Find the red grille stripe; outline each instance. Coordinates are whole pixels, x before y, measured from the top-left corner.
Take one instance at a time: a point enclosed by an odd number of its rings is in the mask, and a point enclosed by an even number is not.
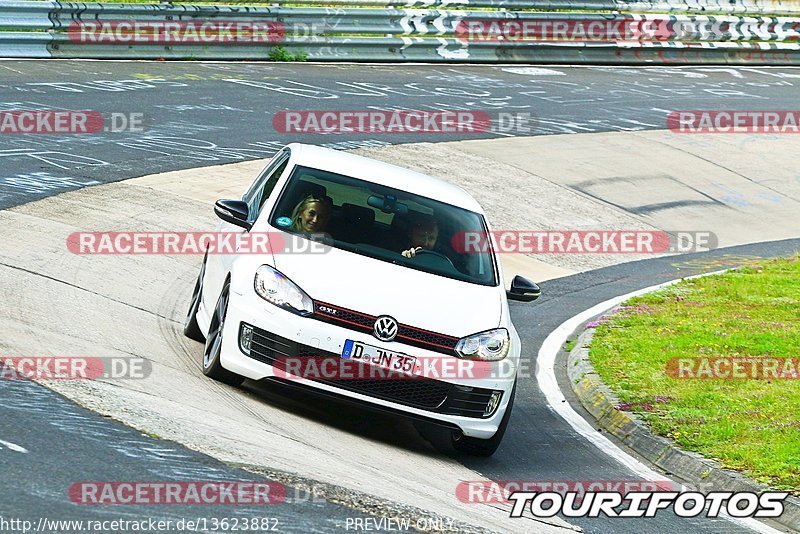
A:
[[[396,337],[408,340],[420,345],[434,347],[438,349],[446,349],[449,353],[453,351],[459,338],[400,323],[398,325],[399,332]],[[318,319],[355,326],[363,330],[372,332],[373,328],[372,324],[365,324],[350,320],[335,314],[328,313],[319,309],[320,307],[324,307],[341,312],[344,314],[352,314],[366,319],[373,324],[377,317],[361,312],[345,308],[320,301],[315,301],[315,310],[313,316]],[[438,343],[434,341],[427,340],[416,337],[409,330],[431,335],[448,344]]]

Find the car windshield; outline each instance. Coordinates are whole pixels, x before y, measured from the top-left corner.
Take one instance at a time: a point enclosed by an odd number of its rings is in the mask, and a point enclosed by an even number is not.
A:
[[[487,235],[488,230],[483,216],[477,213],[407,192],[346,176],[307,167],[296,166],[270,217],[270,225],[282,230],[308,236],[321,236],[333,247],[405,267],[480,285],[497,285],[496,271],[491,251],[488,246],[479,251],[477,246],[468,251],[456,244],[465,235]]]

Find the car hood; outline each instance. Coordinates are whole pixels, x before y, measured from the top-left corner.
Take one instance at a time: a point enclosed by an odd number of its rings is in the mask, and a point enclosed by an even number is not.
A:
[[[390,315],[400,323],[456,337],[462,337],[497,327],[500,321],[502,304],[499,288],[468,283],[408,268],[347,251],[325,247],[327,251],[323,254],[275,254],[276,268],[298,285],[314,300],[375,316]]]

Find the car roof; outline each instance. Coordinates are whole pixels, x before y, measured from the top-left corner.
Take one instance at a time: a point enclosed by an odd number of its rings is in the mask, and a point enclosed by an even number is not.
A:
[[[427,175],[398,166],[346,152],[317,146],[298,143],[288,144],[292,159],[295,164],[340,174],[415,194],[478,213],[484,214],[483,210],[476,200],[461,187]]]

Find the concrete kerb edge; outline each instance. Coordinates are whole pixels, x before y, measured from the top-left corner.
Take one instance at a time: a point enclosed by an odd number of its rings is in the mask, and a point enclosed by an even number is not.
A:
[[[252,464],[238,463],[228,463],[229,466],[242,469],[303,491],[312,496],[374,516],[402,520],[409,519],[413,529],[421,531],[456,532],[464,532],[470,534],[495,534],[495,531],[467,523],[448,516],[412,506],[404,505],[400,503],[336,485],[319,481],[296,474]],[[428,519],[429,526],[441,525],[443,528],[435,528],[421,529],[417,527],[417,521],[424,518]]]
[[[412,522],[412,529],[423,532],[456,532],[470,534],[500,534],[500,532],[461,521],[445,515],[354,490],[338,485],[320,481],[300,475],[253,464],[234,462],[226,462],[230,467],[239,468],[306,492],[328,502],[341,505],[374,516],[401,520],[408,519]],[[581,528],[574,525],[553,523],[549,519],[537,518],[525,514],[522,519],[561,529],[565,532],[583,532]],[[428,529],[420,528],[418,519],[428,519]],[[530,523],[520,524],[524,527],[529,528],[533,527]]]
[[[704,457],[699,454],[680,449],[667,439],[653,434],[644,422],[633,414],[618,409],[620,400],[601,379],[589,361],[589,350],[595,329],[582,326],[568,338],[575,339],[575,334],[580,331],[574,344],[567,356],[567,374],[571,389],[581,404],[593,417],[600,428],[613,435],[627,446],[669,475],[674,475],[692,486],[701,487],[705,484],[713,484],[715,491],[749,492],[760,493],[771,489],[758,483],[735,471],[722,468],[718,462]],[[784,502],[784,513],[779,517],[770,520],[800,533],[800,499],[790,495]]]

